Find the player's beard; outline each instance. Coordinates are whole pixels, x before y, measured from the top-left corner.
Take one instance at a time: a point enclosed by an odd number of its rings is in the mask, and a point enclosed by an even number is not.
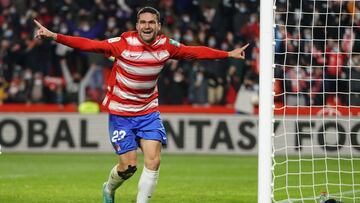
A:
[[[142,40],[149,44],[156,38],[157,34],[156,30],[152,29],[153,30],[143,30],[140,32],[140,36]]]

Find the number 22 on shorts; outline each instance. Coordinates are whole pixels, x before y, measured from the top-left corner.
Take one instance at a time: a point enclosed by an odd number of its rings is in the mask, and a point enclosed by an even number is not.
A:
[[[114,130],[113,133],[113,135],[111,139],[112,142],[117,142],[125,138],[126,134],[127,133],[123,130]]]

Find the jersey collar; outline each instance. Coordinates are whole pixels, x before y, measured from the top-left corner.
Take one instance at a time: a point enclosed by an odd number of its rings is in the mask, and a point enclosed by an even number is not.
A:
[[[142,40],[142,38],[140,37],[138,32],[136,32],[136,36],[138,39],[143,45],[153,47],[154,44],[161,38],[161,34],[158,34],[152,42],[150,43],[149,44]]]

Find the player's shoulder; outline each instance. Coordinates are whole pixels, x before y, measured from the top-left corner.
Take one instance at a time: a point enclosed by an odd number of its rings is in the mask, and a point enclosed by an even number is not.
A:
[[[180,47],[180,42],[177,41],[173,39],[168,36],[165,35],[161,35],[158,40],[159,42],[168,47]]]
[[[131,31],[126,32],[123,33],[119,36],[118,36],[107,39],[107,42],[110,43],[114,43],[118,42],[129,41],[129,38],[136,37],[135,33]]]
[[[136,37],[137,36],[137,32],[135,31],[125,31],[127,32],[123,32],[121,35],[121,37],[125,37],[123,38],[130,37]]]
[[[131,46],[142,46],[142,44],[139,39],[138,37],[138,33],[135,31],[129,31],[122,33],[121,37],[124,41],[126,43]]]
[[[108,44],[109,43],[113,43],[120,42],[121,41],[121,37],[119,35],[118,37],[114,37],[107,39]]]
[[[167,44],[168,40],[168,37],[165,35],[161,34],[157,36],[155,40],[152,44],[153,47],[163,46]]]

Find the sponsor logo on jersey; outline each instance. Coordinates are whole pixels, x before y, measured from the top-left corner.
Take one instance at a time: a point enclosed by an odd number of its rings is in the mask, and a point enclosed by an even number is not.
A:
[[[116,38],[112,38],[108,39],[108,43],[112,43],[117,42],[121,40],[121,37],[114,37]]]
[[[169,42],[171,42],[169,43],[177,47],[180,47],[180,43],[178,41],[171,39],[170,40]]]

